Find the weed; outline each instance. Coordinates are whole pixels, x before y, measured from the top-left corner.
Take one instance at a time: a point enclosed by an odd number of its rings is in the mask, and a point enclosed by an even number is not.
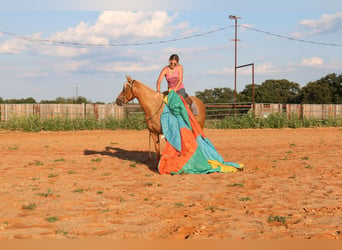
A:
[[[49,173],[48,178],[54,178],[60,176],[57,174],[50,174]]]
[[[296,175],[293,175],[288,178],[290,179],[295,179],[296,177]]]
[[[153,183],[151,182],[147,182],[149,183],[145,183],[145,186],[153,186]]]
[[[309,169],[313,169],[314,167],[310,165],[307,165],[305,168]]]
[[[52,216],[54,217],[49,217],[44,220],[46,220],[51,223],[53,223],[59,220],[60,219],[56,216]]]
[[[125,199],[122,197],[120,197],[120,202],[125,202]]]
[[[145,197],[144,201],[148,201],[150,199],[146,198]]]
[[[178,202],[174,204],[176,207],[184,207],[184,205],[185,204],[181,203]]]
[[[36,160],[33,162],[27,164],[30,165],[42,166],[45,165],[40,161]]]
[[[292,147],[297,145],[295,143],[291,143],[290,146]]]
[[[133,163],[129,165],[129,167],[136,168],[136,163]]]
[[[234,184],[230,184],[229,187],[244,187],[244,184],[242,183],[232,183]]]
[[[76,189],[72,192],[83,193],[84,191],[84,189],[78,188],[80,189]]]
[[[106,209],[100,209],[101,214],[102,213],[109,212],[111,210],[108,208]]]
[[[101,162],[103,160],[100,158],[94,158],[90,160],[93,162]]]
[[[52,196],[53,195],[53,191],[51,189],[47,189],[49,190],[45,193],[37,193],[37,195],[42,196],[46,198],[49,196]]]
[[[110,176],[112,174],[108,173],[105,173],[101,176]]]
[[[22,208],[26,210],[31,210],[31,211],[35,209],[36,208],[36,204],[32,203],[28,204],[30,205],[23,205]]]
[[[97,168],[96,167],[92,167],[92,170],[97,170]]]
[[[120,143],[114,142],[110,142],[111,145],[115,145]]]
[[[146,174],[145,177],[152,177],[152,174]]]
[[[76,172],[72,170],[70,170],[69,169],[68,174],[75,174]]]
[[[67,161],[63,158],[59,158],[61,159],[56,159],[53,161],[58,162],[62,162]]]
[[[3,221],[3,225],[4,223],[7,227],[9,224],[9,222],[7,221]]]
[[[239,201],[251,201],[251,198],[249,197],[242,197],[244,198],[240,198]]]
[[[271,215],[268,217],[268,221],[269,223],[272,222],[276,222],[274,221],[279,222],[283,224],[286,224],[286,217],[282,216],[277,216],[279,215],[275,216]]]
[[[103,194],[103,191],[97,191],[97,194]]]
[[[225,209],[220,209],[216,206],[210,206],[205,209],[206,210],[210,210],[211,212],[215,212],[216,210],[225,211]]]
[[[309,160],[309,157],[305,156],[306,157],[299,158],[302,160]]]
[[[8,148],[10,150],[18,150],[18,146],[16,145],[12,146],[13,147],[9,146]]]

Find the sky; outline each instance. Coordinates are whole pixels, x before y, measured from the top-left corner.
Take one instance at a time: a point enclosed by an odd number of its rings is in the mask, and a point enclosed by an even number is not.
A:
[[[167,65],[169,56],[174,53],[178,54],[184,69],[183,81],[187,92],[192,96],[197,91],[218,87],[228,87],[235,90],[234,74],[235,60],[235,21],[228,18],[230,14],[237,16],[237,66],[254,63],[255,69],[255,83],[260,84],[268,79],[286,79],[304,86],[311,81],[315,81],[331,73],[342,74],[342,7],[338,0],[316,1],[288,1],[282,6],[280,2],[264,0],[254,1],[250,0],[230,1],[225,0],[199,1],[154,1],[135,0],[119,1],[62,0],[56,1],[39,0],[25,1],[3,1],[0,12],[0,97],[5,99],[34,97],[37,101],[46,100],[53,100],[58,97],[67,97],[83,96],[95,102],[99,101],[107,103],[113,102],[122,89],[126,74],[141,81],[152,88],[156,89],[156,81],[162,68]],[[251,67],[237,69],[236,91],[241,91],[252,82]],[[162,89],[168,89],[165,79],[162,83]]]

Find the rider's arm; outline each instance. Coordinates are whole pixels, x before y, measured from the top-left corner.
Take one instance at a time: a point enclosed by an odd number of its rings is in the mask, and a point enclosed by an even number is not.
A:
[[[164,76],[166,75],[166,67],[164,67],[160,73],[160,74],[157,81],[156,85],[156,89],[159,93],[160,91],[160,86]]]

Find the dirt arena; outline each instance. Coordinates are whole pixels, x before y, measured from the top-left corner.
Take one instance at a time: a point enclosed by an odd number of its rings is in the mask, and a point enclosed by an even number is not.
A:
[[[217,130],[206,129],[205,133],[225,160],[245,163],[244,171],[229,174],[187,175],[172,176],[158,174],[152,161],[148,161],[148,132],[126,130],[106,131],[50,132],[29,133],[0,131],[0,239],[86,239],[291,239],[342,239],[342,128],[315,128],[308,129]]]

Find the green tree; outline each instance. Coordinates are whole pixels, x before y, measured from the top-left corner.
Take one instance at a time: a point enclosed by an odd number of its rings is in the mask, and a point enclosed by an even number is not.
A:
[[[302,88],[302,102],[305,103],[320,104],[324,104],[331,103],[338,104],[342,103],[342,75],[337,76],[334,72],[333,74],[329,74],[322,78],[314,82],[310,82]]]
[[[195,92],[196,97],[198,97],[204,103],[230,103],[234,102],[234,91],[229,88],[225,88],[227,87],[223,88],[218,88],[210,89],[206,89],[203,91],[199,91]]]
[[[299,84],[297,83],[291,82],[285,79],[280,80],[276,80],[270,79],[272,80],[267,80],[261,84],[261,85],[258,89],[257,97],[258,97],[256,101],[258,102],[271,103],[295,103],[299,101],[299,98],[301,94],[301,89]]]

